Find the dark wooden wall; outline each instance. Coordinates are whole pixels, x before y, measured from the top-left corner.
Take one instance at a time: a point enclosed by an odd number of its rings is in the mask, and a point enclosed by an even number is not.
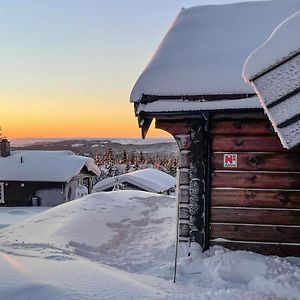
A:
[[[4,192],[5,206],[32,206],[32,197],[35,196],[37,190],[50,189],[61,189],[64,184],[62,183],[58,183],[36,182],[24,182],[8,181],[4,183]]]
[[[272,254],[285,256],[290,255],[300,256],[300,151],[294,150],[290,151],[284,150],[277,135],[273,131],[267,118],[262,115],[254,115],[249,114],[248,118],[244,116],[232,118],[229,114],[211,119],[212,147],[212,170],[210,214],[210,245],[221,245],[233,249],[245,249],[267,254]],[[223,156],[226,153],[238,154],[238,167],[227,168],[223,166]]]

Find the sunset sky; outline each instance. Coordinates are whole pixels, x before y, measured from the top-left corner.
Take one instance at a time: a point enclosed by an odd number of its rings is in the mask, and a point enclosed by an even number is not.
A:
[[[7,0],[0,3],[0,99],[1,103],[0,114],[0,124],[4,135],[10,138],[23,137],[139,137],[140,133],[133,112],[133,105],[129,103],[129,95],[133,85],[181,8],[204,4],[239,2],[232,0],[125,0],[53,0],[49,1],[33,0]],[[163,131],[152,130],[148,136],[168,136]]]

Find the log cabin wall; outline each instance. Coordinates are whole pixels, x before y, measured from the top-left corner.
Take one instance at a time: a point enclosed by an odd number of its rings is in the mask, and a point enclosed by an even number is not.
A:
[[[173,135],[179,147],[178,182],[179,224],[179,235],[180,241],[198,241],[205,251],[210,245],[220,245],[237,250],[248,250],[266,254],[271,254],[285,256],[289,255],[300,256],[300,150],[284,150],[277,136],[272,129],[269,121],[263,113],[251,113],[239,114],[235,113],[215,114],[211,116],[208,133],[203,131],[203,123],[194,120],[202,119],[201,115],[196,116],[186,115],[180,118],[171,116],[156,119],[156,127],[167,131]],[[237,167],[224,167],[224,154],[237,154]],[[203,182],[204,186],[193,186],[192,182]],[[195,207],[195,189],[198,200]],[[198,172],[194,173],[197,166]],[[198,160],[194,157],[198,154]]]
[[[300,256],[300,150],[284,150],[277,135],[273,132],[269,120],[262,114],[248,114],[246,115],[231,115],[215,116],[211,121],[212,145],[212,170],[210,216],[210,245],[220,245],[233,249],[244,249],[266,254],[286,256],[290,255]],[[224,154],[237,154],[237,167],[224,167]]]

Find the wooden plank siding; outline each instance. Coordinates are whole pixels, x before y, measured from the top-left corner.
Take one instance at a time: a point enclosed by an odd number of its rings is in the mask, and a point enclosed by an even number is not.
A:
[[[212,169],[210,210],[210,245],[221,245],[234,250],[248,250],[266,254],[286,256],[291,255],[300,256],[300,150],[285,150],[282,146],[278,137],[274,132],[267,117],[240,119],[231,119],[229,114],[228,117],[211,119],[212,144],[211,165]],[[237,167],[224,167],[223,156],[227,153],[237,154]]]

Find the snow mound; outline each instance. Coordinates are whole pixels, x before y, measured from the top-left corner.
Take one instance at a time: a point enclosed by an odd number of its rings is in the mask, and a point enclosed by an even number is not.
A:
[[[222,247],[215,246],[205,253],[200,253],[198,249],[194,249],[190,257],[186,258],[181,258],[179,264],[179,274],[195,284],[201,282],[202,287],[213,287],[217,288],[246,290],[258,292],[273,296],[269,299],[276,299],[277,296],[280,299],[300,299],[300,267],[287,259],[276,257],[268,257],[255,253],[244,251],[231,251]]]
[[[0,231],[0,244],[5,247],[13,245],[13,253],[22,255],[39,256],[57,260],[74,259],[74,254],[98,261],[130,271],[134,272],[147,265],[148,269],[157,266],[156,260],[163,261],[170,261],[174,253],[169,247],[174,247],[174,231],[175,201],[174,197],[162,196],[144,192],[121,191],[117,192],[106,192],[93,194],[64,204],[46,211]]]
[[[179,251],[177,283],[172,284],[174,257],[175,223],[175,198],[138,191],[118,191],[93,194],[50,209],[13,225],[0,230],[0,264],[1,274],[0,299],[47,299],[166,299],[183,300],[187,299],[208,300],[281,300],[286,299],[295,300],[300,299],[300,262],[297,258],[289,259],[265,256],[245,251],[232,251],[216,246],[202,254],[200,247],[193,244],[189,249],[187,243],[180,244]],[[188,251],[192,254],[187,256]]]

